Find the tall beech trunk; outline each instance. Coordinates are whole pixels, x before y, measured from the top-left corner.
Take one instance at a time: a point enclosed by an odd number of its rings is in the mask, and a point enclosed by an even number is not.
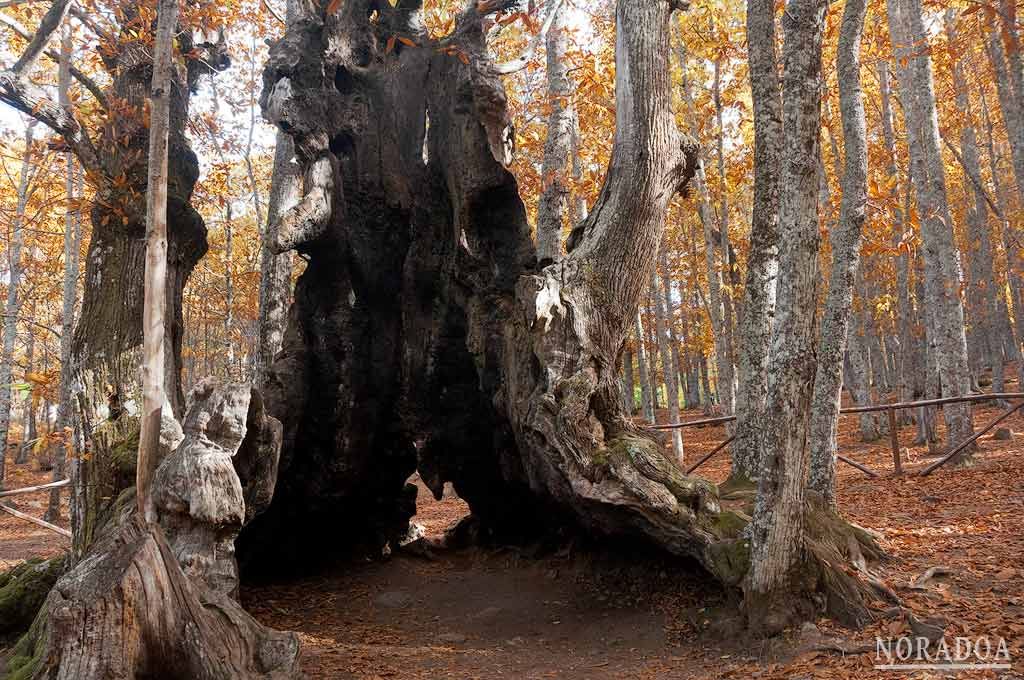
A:
[[[679,424],[679,394],[677,380],[678,372],[672,356],[671,341],[668,333],[667,306],[669,302],[667,289],[663,295],[659,285],[657,271],[652,270],[650,280],[650,288],[654,302],[659,352],[661,357],[666,391],[666,398],[670,424]],[[671,429],[672,450],[676,460],[682,465],[684,459],[683,441],[681,429]]]
[[[641,392],[641,410],[645,419],[650,423],[654,423],[656,406],[653,384],[651,367],[646,349],[646,343],[641,316],[639,311],[636,316],[634,331],[636,339],[636,355],[639,368],[639,376]]]
[[[774,4],[773,0],[748,0],[746,18],[749,66],[754,122],[754,194],[751,215],[750,242],[742,307],[736,342],[738,351],[735,436],[732,446],[732,478],[751,480],[759,474],[759,458],[762,421],[768,397],[768,366],[771,334],[775,311],[776,283],[778,272],[779,169],[782,158],[782,106],[777,57]]]
[[[23,224],[28,199],[31,173],[35,121],[31,121],[24,135],[24,147],[18,185],[16,211],[10,227],[10,240],[7,254],[8,264],[8,282],[6,300],[0,308],[3,312],[2,337],[2,350],[0,354],[0,490],[4,485],[11,411],[14,347],[17,336],[17,324],[20,313],[20,300],[19,291],[22,271],[21,254],[24,242]]]
[[[969,393],[970,385],[963,308],[960,298],[961,269],[953,231],[953,223],[947,200],[944,163],[940,150],[931,59],[928,53],[913,46],[927,44],[927,35],[923,22],[919,0],[889,0],[889,25],[898,60],[906,61],[906,66],[898,69],[907,122],[912,175],[920,213],[925,266],[925,304],[931,308],[926,319],[943,397],[960,396]],[[973,425],[970,405],[953,402],[942,407],[947,428],[948,445],[952,447],[972,435]],[[968,449],[959,458],[971,455]]]
[[[800,618],[815,614],[823,601],[834,616],[862,621],[867,618],[863,595],[857,592],[856,580],[834,568],[844,549],[840,539],[826,548],[811,537],[823,523],[821,516],[836,517],[808,502],[805,485],[809,454],[807,441],[815,363],[819,231],[817,162],[820,152],[821,43],[827,6],[826,0],[788,0],[783,16],[783,122],[786,133],[780,176],[780,254],[777,317],[772,336],[768,407],[772,417],[763,421],[761,466],[750,534],[751,563],[744,582],[745,610],[752,629],[775,634]],[[848,535],[851,553],[859,541],[853,533]]]
[[[81,230],[81,208],[71,202],[83,194],[79,184],[82,180],[81,174],[77,172],[74,154],[67,152],[65,162],[65,192],[68,203],[65,210],[63,247],[64,257],[64,276],[62,290],[60,353],[60,371],[56,425],[60,437],[52,445],[51,457],[54,461],[53,481],[61,480],[68,472],[68,452],[74,452],[73,437],[74,420],[73,387],[74,373],[71,356],[71,346],[75,320],[75,308],[80,256]],[[58,80],[59,104],[70,107],[70,62],[72,50],[71,25],[66,20],[62,30],[59,76]],[[54,488],[50,493],[45,519],[53,522],[60,514],[60,488]],[[76,456],[70,463],[77,467],[78,460]]]
[[[18,448],[16,462],[22,464],[28,461],[30,455],[34,448],[38,437],[35,398],[30,390],[25,396],[22,415],[22,440]],[[35,337],[30,326],[25,341],[25,374],[34,372],[34,359]],[[43,449],[44,455],[37,459],[42,471],[51,469],[52,464],[47,456],[48,452]],[[33,310],[30,318],[34,318],[34,310]]]
[[[721,93],[721,59],[716,59],[714,63],[714,74],[712,92],[716,115],[717,159],[719,179],[719,219],[717,248],[721,256],[723,273],[718,273],[719,284],[728,281],[732,283],[732,265],[730,255],[728,186],[724,153],[724,138],[723,107]],[[716,355],[723,354],[722,358],[718,360],[718,390],[719,402],[727,414],[732,414],[735,407],[735,394],[736,390],[734,362],[733,319],[733,304],[727,288],[720,287],[720,309],[714,306],[715,314],[721,314],[720,321],[716,334],[721,334],[722,339],[716,343]],[[706,248],[710,249],[713,260],[715,248],[706,239]],[[709,269],[709,280],[712,275]],[[709,235],[706,229],[705,236]]]
[[[839,411],[841,403],[843,357],[851,327],[850,320],[867,204],[867,151],[866,122],[860,78],[860,47],[867,7],[865,0],[847,0],[844,8],[837,52],[837,78],[839,86],[845,157],[839,220],[837,227],[831,234],[832,264],[828,290],[822,317],[811,405],[810,442],[811,451],[809,488],[821,495],[829,506],[835,507],[835,473]]]
[[[994,256],[988,217],[988,206],[981,187],[973,184],[971,178],[982,178],[977,137],[972,121],[974,117],[963,67],[957,55],[958,47],[954,12],[948,9],[945,14],[945,30],[948,42],[957,107],[964,117],[960,138],[960,154],[964,162],[965,186],[970,186],[969,194],[974,204],[967,209],[967,236],[968,290],[967,294],[969,317],[978,362],[982,368],[988,366],[996,373],[996,364],[1003,365],[1002,337],[996,321],[998,313],[995,291],[996,280],[993,265]]]
[[[537,260],[543,265],[559,261],[562,257],[563,225],[568,212],[571,193],[569,188],[570,152],[572,145],[574,114],[571,100],[572,90],[569,74],[569,65],[566,55],[569,44],[568,12],[562,9],[562,3],[551,2],[549,11],[554,13],[546,38],[546,67],[548,104],[550,108],[541,174],[542,188],[538,206],[536,230]]]

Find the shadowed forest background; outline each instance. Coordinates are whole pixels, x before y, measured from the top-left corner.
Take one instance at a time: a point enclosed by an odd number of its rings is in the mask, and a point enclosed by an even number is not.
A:
[[[57,482],[55,487],[1,499],[0,600],[0,678],[143,676],[165,662],[185,677],[665,677],[893,677],[873,668],[876,636],[1005,636],[1014,659],[1022,653],[1020,450],[1024,289],[1024,74],[1015,1],[807,0],[734,2],[337,0],[124,3],[119,0],[0,1],[0,492]],[[166,83],[160,88],[158,20],[176,5]],[[154,201],[165,200],[166,257],[154,248]],[[945,403],[840,415],[840,408],[945,399]],[[168,161],[154,173],[151,134],[167,127]],[[159,621],[148,598],[160,592],[172,614]],[[164,294],[151,296],[156,251]]]

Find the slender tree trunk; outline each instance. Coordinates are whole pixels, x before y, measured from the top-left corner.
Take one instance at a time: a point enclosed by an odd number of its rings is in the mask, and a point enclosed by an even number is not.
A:
[[[670,425],[679,423],[679,410],[677,377],[677,371],[672,360],[666,308],[668,300],[663,296],[658,284],[658,276],[656,271],[652,270],[650,278],[650,287],[655,308],[655,314],[659,352],[662,362],[666,392],[666,399]],[[684,460],[683,443],[681,429],[671,429],[671,436],[674,456],[681,465]],[[669,295],[666,289],[665,296]]]
[[[970,384],[963,310],[960,298],[961,269],[953,233],[953,223],[947,200],[943,159],[940,151],[931,57],[916,46],[928,44],[919,0],[889,0],[890,33],[897,52],[897,59],[906,60],[908,67],[899,69],[901,90],[907,114],[909,147],[911,152],[911,170],[921,214],[924,249],[926,305],[931,305],[929,336],[929,341],[934,350],[935,363],[940,376],[941,393],[944,397],[959,396],[969,393]],[[974,432],[970,405],[954,402],[943,407],[950,447],[968,438]],[[971,454],[966,450],[961,458]]]
[[[945,28],[952,65],[953,84],[957,107],[963,117],[960,142],[960,153],[964,162],[965,186],[970,186],[969,191],[974,203],[967,211],[967,256],[969,283],[967,297],[973,336],[978,350],[978,363],[981,367],[988,366],[996,373],[996,363],[1003,364],[1001,333],[996,321],[998,313],[995,291],[996,280],[993,265],[994,258],[986,199],[981,188],[973,185],[971,178],[982,178],[976,132],[973,123],[973,113],[967,83],[958,54],[959,50],[955,25],[955,11],[947,10],[945,14]]]
[[[623,368],[626,396],[627,415],[632,415],[636,409],[635,400],[636,380],[635,376],[634,353],[628,346],[624,348]]]
[[[536,231],[537,257],[541,266],[560,261],[563,256],[562,241],[563,227],[571,196],[568,180],[571,165],[569,156],[572,144],[574,114],[571,101],[572,88],[568,73],[569,63],[566,54],[568,47],[568,12],[562,9],[562,3],[551,3],[550,11],[556,12],[546,36],[546,66],[548,103],[550,110],[547,122],[547,131],[541,175],[542,190],[538,206]]]
[[[747,5],[747,40],[754,122],[754,192],[747,271],[741,317],[737,335],[738,358],[737,363],[738,388],[735,407],[736,423],[735,438],[732,444],[732,477],[752,480],[758,476],[762,419],[768,396],[768,366],[772,325],[775,312],[775,295],[778,260],[779,179],[777,174],[782,158],[782,105],[777,56],[773,0],[750,0]]]
[[[723,107],[721,93],[721,59],[716,59],[714,63],[713,96],[716,111],[717,159],[719,179],[719,238],[717,244],[725,274],[718,274],[721,282],[732,280],[732,265],[730,259],[729,216],[728,187],[724,154],[724,138]],[[719,361],[719,400],[726,414],[734,413],[736,388],[735,379],[733,331],[734,321],[733,304],[727,288],[720,289],[721,310],[720,331],[722,336],[721,349],[725,356]],[[719,350],[716,343],[716,355]]]
[[[853,323],[849,324],[847,342],[848,348],[849,378],[848,389],[855,406],[865,406],[871,404],[871,375],[869,335],[866,302],[862,297],[852,315]],[[861,441],[867,442],[876,441],[881,434],[873,413],[863,413],[858,416]],[[863,277],[858,275],[857,280],[863,290]],[[832,472],[834,483],[834,468]]]
[[[70,152],[65,154],[65,191],[67,202],[65,210],[63,247],[64,255],[64,277],[62,291],[60,354],[60,377],[56,427],[60,435],[58,441],[52,444],[51,457],[54,461],[53,480],[57,481],[67,474],[68,451],[73,452],[73,387],[74,373],[71,356],[72,338],[74,327],[77,283],[79,268],[81,229],[81,212],[79,206],[74,203],[76,195],[76,168],[74,156]],[[59,92],[59,103],[63,106],[70,106],[70,62],[72,50],[71,26],[66,20],[62,28],[61,55],[58,86]],[[52,522],[60,515],[60,488],[54,488],[50,494],[45,519]],[[76,516],[76,511],[72,508],[72,517]]]
[[[751,530],[751,566],[744,583],[745,607],[751,627],[776,634],[798,617],[807,616],[812,608],[803,575],[808,558],[805,540],[805,486],[809,455],[807,444],[811,400],[815,371],[819,235],[817,161],[820,154],[820,124],[821,50],[827,4],[824,0],[788,0],[783,16],[783,125],[786,132],[781,163],[779,214],[780,252],[778,297],[771,349],[767,412],[772,416],[763,420],[762,462]]]
[[[28,461],[30,455],[35,446],[38,435],[36,419],[36,411],[33,392],[34,386],[25,396],[23,418],[23,435],[16,462],[22,464]],[[34,369],[34,350],[35,340],[33,331],[29,326],[25,344],[25,372],[30,374]],[[42,470],[51,469],[52,465],[47,455],[47,451],[43,451],[44,455],[38,460]]]
[[[139,516],[148,524],[157,521],[151,486],[158,465],[162,418],[167,401],[164,382],[166,343],[165,335],[167,256],[167,201],[169,120],[170,90],[176,79],[176,68],[173,59],[173,37],[177,24],[178,0],[159,0],[154,48],[151,96],[149,159],[147,194],[147,236],[143,317],[143,400],[140,421],[141,426],[136,474],[136,491]]]
[[[17,193],[17,203],[16,212],[11,224],[8,256],[8,287],[6,301],[3,306],[3,318],[2,355],[0,355],[0,490],[4,485],[6,462],[11,411],[13,364],[13,356],[17,333],[17,324],[21,304],[19,292],[22,271],[21,256],[24,240],[23,222],[29,193],[30,175],[35,122],[31,121],[26,130],[24,140],[24,149]]]
[[[300,199],[302,177],[294,158],[295,152],[291,136],[279,130],[276,135],[276,142],[269,198],[267,220],[260,252],[260,263],[261,275],[259,293],[259,309],[257,351],[257,369],[254,385],[264,386],[273,358],[281,348],[284,335],[288,300],[291,288],[292,252],[277,253],[267,245],[278,239],[277,231],[281,215],[291,209]]]
[[[868,161],[867,154],[866,123],[860,79],[860,46],[866,12],[866,2],[862,0],[846,0],[837,50],[837,78],[839,85],[845,156],[839,223],[832,235],[832,267],[822,319],[811,403],[810,442],[811,453],[809,487],[822,496],[830,507],[835,507],[835,473],[839,412],[841,401],[843,359],[849,332],[854,289],[859,265],[863,226],[866,218]]]
[[[639,366],[639,376],[641,391],[642,412],[646,420],[651,423],[655,423],[655,405],[650,372],[650,364],[647,358],[647,352],[645,348],[645,336],[643,328],[641,315],[638,311],[635,322],[636,350],[637,362]]]
[[[664,300],[668,337],[670,349],[672,373],[676,384],[676,390],[670,394],[678,415],[680,393],[685,392],[685,388],[682,384],[684,372],[676,330],[675,308],[672,282],[668,267],[667,244],[663,241],[659,254],[659,263],[662,288],[665,296]]]

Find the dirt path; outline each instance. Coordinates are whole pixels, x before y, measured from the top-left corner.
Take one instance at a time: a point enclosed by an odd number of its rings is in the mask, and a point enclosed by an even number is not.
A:
[[[432,561],[400,554],[383,561],[344,564],[326,574],[287,584],[245,588],[244,602],[257,618],[274,627],[299,631],[303,645],[303,666],[311,678],[599,678],[811,678],[872,680],[911,677],[1024,678],[1024,433],[1024,416],[1017,414],[1007,422],[1016,433],[1010,442],[983,437],[975,466],[964,470],[944,469],[927,478],[893,475],[888,439],[866,444],[855,441],[856,420],[842,421],[841,453],[880,472],[880,479],[870,479],[842,464],[838,481],[840,504],[853,521],[881,532],[895,561],[881,570],[892,587],[905,586],[931,566],[947,566],[951,572],[922,591],[899,590],[907,605],[920,616],[940,616],[946,623],[946,635],[1005,637],[1014,663],[1011,673],[974,672],[940,676],[873,670],[874,653],[848,655],[800,650],[798,642],[783,640],[767,647],[751,644],[728,623],[738,615],[734,601],[689,567],[628,552],[613,556],[582,552],[533,558],[509,550],[445,552]],[[64,548],[63,538],[0,514],[0,567],[29,557],[52,555]],[[436,503],[423,492],[416,520],[435,536],[468,512],[465,504],[453,496]],[[853,632],[840,630],[829,620],[818,621],[821,631],[850,643],[874,645],[876,636],[897,636],[911,631],[906,620],[898,619]],[[724,437],[721,427],[686,431],[687,457],[693,461]],[[713,481],[722,481],[728,473],[728,455],[720,455],[699,471]],[[905,466],[909,474],[932,461],[921,447],[912,448]],[[19,486],[46,480],[41,475],[16,466],[11,472]],[[21,506],[41,516],[45,495],[25,497]],[[999,413],[993,409],[976,410],[979,427]],[[913,440],[913,426],[899,433],[905,447]]]
[[[1005,637],[1014,663],[1010,674],[976,670],[955,675],[919,672],[914,675],[873,669],[875,653],[845,655],[802,649],[797,636],[766,646],[748,643],[729,621],[738,614],[735,603],[699,575],[678,565],[659,567],[636,555],[636,564],[593,555],[531,559],[509,553],[447,552],[433,562],[399,555],[386,562],[352,565],[343,572],[292,584],[246,590],[247,607],[264,622],[301,633],[304,669],[314,678],[855,678],[859,680],[912,677],[1024,678],[1024,542],[1020,519],[1024,514],[1024,417],[1017,414],[1007,422],[1017,433],[1011,442],[982,438],[976,466],[965,470],[943,469],[927,478],[894,476],[888,438],[864,445],[856,440],[856,419],[843,420],[842,453],[880,472],[880,479],[869,479],[844,464],[838,470],[841,506],[854,521],[883,533],[885,546],[898,559],[881,570],[892,587],[905,586],[931,566],[948,566],[952,572],[923,591],[899,591],[919,617],[939,616],[947,622],[946,635]],[[829,620],[818,621],[821,632],[850,644],[875,645],[875,640],[912,632],[904,618],[854,632],[844,631]],[[421,492],[418,519],[435,535],[465,512],[465,506],[454,497],[435,504]],[[725,437],[720,427],[686,431],[687,457],[693,461]],[[910,425],[900,431],[901,442],[910,449],[904,467],[911,473],[932,462],[921,447],[909,447],[915,431]],[[728,455],[721,455],[700,471],[715,482],[728,475]],[[977,409],[976,421],[979,426],[999,413],[994,409]]]

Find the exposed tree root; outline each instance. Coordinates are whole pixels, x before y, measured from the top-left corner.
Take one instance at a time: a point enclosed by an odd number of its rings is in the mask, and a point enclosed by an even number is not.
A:
[[[887,559],[887,555],[868,531],[843,519],[818,499],[808,501],[805,518],[805,542],[801,566],[792,582],[764,596],[745,593],[744,606],[751,629],[758,634],[774,635],[789,627],[824,614],[851,628],[860,628],[877,617],[870,605],[881,599],[898,602],[898,598],[889,586],[870,573],[867,565]]]

